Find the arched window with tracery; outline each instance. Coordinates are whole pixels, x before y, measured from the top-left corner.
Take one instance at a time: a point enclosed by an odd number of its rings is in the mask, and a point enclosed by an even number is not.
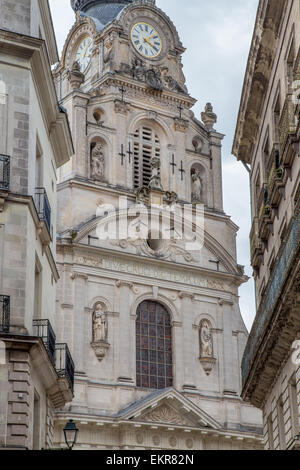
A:
[[[134,188],[136,189],[142,186],[148,186],[151,178],[151,160],[154,156],[160,158],[161,150],[159,137],[151,127],[141,126],[134,134]]]
[[[172,348],[172,332],[170,315],[162,304],[152,301],[144,301],[139,306],[137,311],[136,330],[136,375],[137,387],[155,389],[164,389],[173,385]]]

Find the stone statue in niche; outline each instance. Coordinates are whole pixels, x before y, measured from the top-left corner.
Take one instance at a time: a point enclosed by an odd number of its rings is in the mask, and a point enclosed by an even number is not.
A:
[[[107,342],[108,328],[105,310],[105,306],[101,303],[100,303],[96,305],[93,316],[93,341],[94,343],[99,342]]]
[[[103,60],[104,66],[104,72],[111,70],[113,68],[114,56],[114,49],[112,39],[105,44],[105,48]]]
[[[132,69],[131,67],[133,78],[134,78],[140,81],[144,81],[146,72],[147,70],[145,66],[143,61],[140,59],[135,59],[132,65]]]
[[[159,158],[155,157],[154,156],[151,160],[151,164],[152,174],[149,185],[149,188],[155,190],[163,191],[162,185],[161,183],[160,172],[161,162]]]
[[[200,351],[201,357],[206,358],[212,358],[213,356],[213,344],[211,330],[209,323],[206,319],[201,323],[200,334]]]
[[[202,178],[201,178],[199,170],[198,170],[193,173],[192,174],[192,201],[193,203],[202,202],[202,188],[203,190]]]
[[[92,148],[91,155],[91,177],[96,180],[101,181],[103,181],[104,177],[105,169],[105,161],[103,144],[99,143],[95,143],[97,144]]]

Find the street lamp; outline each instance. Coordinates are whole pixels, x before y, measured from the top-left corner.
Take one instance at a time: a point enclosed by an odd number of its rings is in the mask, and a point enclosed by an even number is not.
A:
[[[63,431],[64,431],[64,435],[65,441],[69,450],[72,450],[73,448],[76,443],[77,437],[79,431],[77,427],[76,428],[76,424],[73,420],[69,420],[66,425]]]

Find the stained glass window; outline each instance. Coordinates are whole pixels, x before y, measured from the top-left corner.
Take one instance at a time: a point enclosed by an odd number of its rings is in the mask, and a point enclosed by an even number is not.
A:
[[[144,301],[138,308],[137,312],[136,331],[136,365],[137,385],[138,387],[154,389],[163,389],[173,385],[172,348],[172,335],[170,315],[162,305],[156,302],[150,301]]]

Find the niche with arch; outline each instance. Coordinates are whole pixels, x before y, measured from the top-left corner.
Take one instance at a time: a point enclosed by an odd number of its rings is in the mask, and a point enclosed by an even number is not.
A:
[[[207,195],[208,193],[207,174],[206,170],[203,165],[199,163],[195,163],[192,167],[190,173],[191,200],[192,204],[203,204],[207,205],[208,201]]]
[[[92,141],[90,145],[90,178],[96,181],[101,182],[106,182],[107,178],[107,145],[104,139],[100,137],[95,137]]]
[[[110,346],[108,342],[108,331],[107,310],[106,305],[102,302],[97,302],[94,306],[93,310],[92,319],[92,341],[91,345],[94,350],[97,357],[100,362],[104,359]]]
[[[94,109],[92,114],[96,124],[99,126],[102,126],[104,122],[105,117],[105,113],[103,109],[99,107],[98,107]]]
[[[204,370],[206,375],[210,375],[211,372],[216,361],[214,357],[214,349],[213,342],[212,327],[211,323],[208,319],[204,319],[200,321],[199,330],[199,344],[200,356],[199,358]]]

